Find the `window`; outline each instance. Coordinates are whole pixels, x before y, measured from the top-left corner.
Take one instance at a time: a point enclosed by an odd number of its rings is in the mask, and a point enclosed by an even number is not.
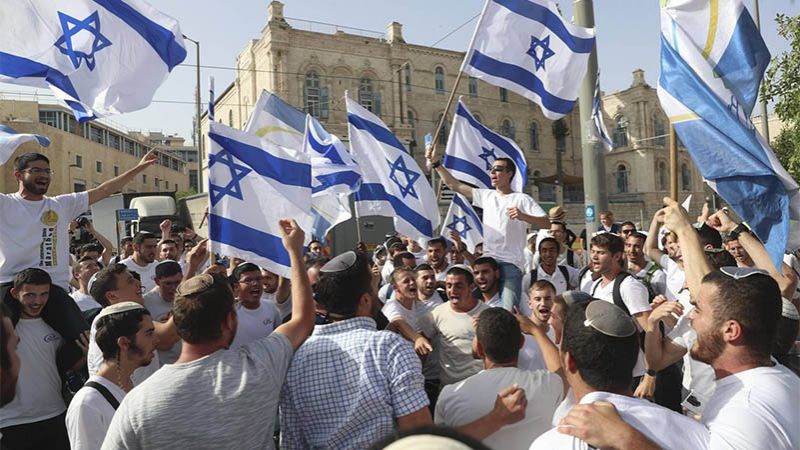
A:
[[[504,136],[509,138],[513,140],[515,137],[515,130],[510,120],[504,119],[501,124],[500,129],[500,133]]]
[[[499,93],[500,101],[504,103],[507,103],[508,101],[508,93],[507,89],[501,87],[500,89],[499,87]]]
[[[691,174],[687,164],[682,162],[681,169],[681,180],[682,190],[687,191],[691,191]]]
[[[109,133],[108,138],[108,145],[113,148],[119,150],[121,149],[121,137],[118,135],[111,133]]]
[[[655,144],[659,146],[664,146],[666,143],[666,132],[664,124],[657,115],[654,114],[653,117]]]
[[[160,182],[159,178],[155,178],[154,180],[154,184],[156,188],[160,188]]]
[[[169,181],[166,181],[165,179],[165,189],[168,190],[169,190]]]
[[[64,128],[65,131],[72,133],[74,133],[76,128],[77,122],[73,116],[71,115],[66,115],[66,122]]]
[[[96,172],[98,173],[102,173],[103,167],[103,165],[101,161],[96,161]]]
[[[624,164],[620,164],[617,168],[616,173],[617,193],[628,193],[628,173]]]
[[[119,176],[119,166],[113,166],[113,175],[116,176],[114,177]]]
[[[411,68],[410,64],[406,63],[403,70],[404,72],[404,81],[405,87],[407,92],[410,92],[412,89],[411,72]]]
[[[56,111],[39,111],[39,122],[43,123],[52,127],[58,127],[58,119]]]
[[[666,191],[668,186],[668,178],[666,164],[664,161],[660,161],[657,166],[658,178],[658,190]]]
[[[380,97],[379,93],[375,92],[372,80],[368,78],[361,78],[359,85],[359,102],[363,107],[377,115],[380,115]]]
[[[470,76],[469,79],[468,83],[469,95],[471,98],[476,98],[478,95],[478,89],[477,78],[473,77]]]
[[[229,127],[233,127],[233,114],[232,110],[229,110],[228,113],[228,125]]]
[[[407,120],[408,124],[411,129],[411,142],[409,148],[411,154],[413,157],[415,147],[417,146],[417,138],[416,121],[415,114],[411,110],[407,110]]]
[[[76,180],[73,184],[73,192],[82,192],[86,190],[86,186],[85,182],[78,181]]]
[[[305,111],[309,114],[316,118],[319,118],[321,114],[320,107],[320,82],[318,74],[313,71],[306,73],[305,80],[304,91],[305,97],[304,101],[305,105]]]
[[[540,151],[539,142],[539,128],[536,122],[531,123],[529,132],[530,134],[530,149],[533,151]]]
[[[438,136],[438,145],[446,145],[448,137],[447,120],[445,120]],[[443,115],[439,114],[436,122],[433,126],[438,126],[438,124],[441,120]]]
[[[190,190],[194,190],[196,193],[198,190],[198,183],[197,170],[190,170],[189,173],[189,186]]]
[[[102,145],[103,141],[103,130],[99,128],[90,125],[89,128],[89,139],[94,142],[101,143]]]
[[[626,147],[628,144],[628,138],[627,133],[628,123],[627,119],[623,116],[618,116],[615,122],[615,127],[612,134],[613,146],[615,148]]]
[[[83,167],[82,162],[82,156],[80,155],[75,155],[75,165],[77,168],[81,168]]]
[[[445,90],[445,76],[443,68],[439,66],[435,70],[435,89],[437,94],[444,94]]]
[[[148,175],[144,174],[142,176],[142,183],[145,184],[147,183],[147,176]]]

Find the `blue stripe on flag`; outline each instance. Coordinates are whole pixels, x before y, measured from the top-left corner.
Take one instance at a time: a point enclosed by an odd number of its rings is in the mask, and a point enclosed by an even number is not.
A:
[[[459,207],[471,218],[472,218],[478,229],[481,235],[483,235],[483,230],[482,223],[472,207],[464,202],[461,196],[457,194],[453,196],[453,202]]]
[[[528,18],[534,21],[541,23],[557,36],[562,41],[575,53],[590,53],[594,45],[594,38],[583,38],[572,35],[566,28],[561,18],[547,8],[543,6],[528,0],[494,0],[494,2],[506,8],[514,13]]]
[[[95,0],[93,1],[103,7],[126,23],[131,29],[141,35],[144,40],[148,42],[153,49],[167,66],[169,71],[184,60],[187,55],[186,49],[177,43],[176,37],[171,31],[167,29],[143,15],[130,6],[123,2],[116,0]]]
[[[446,168],[468,174],[483,182],[487,188],[491,188],[491,179],[486,170],[484,170],[471,162],[461,158],[459,158],[449,154],[445,154],[442,163]]]
[[[215,214],[209,214],[209,237],[212,241],[228,245],[266,258],[287,267],[291,265],[288,253],[285,249],[279,237]]]
[[[312,193],[318,193],[336,185],[345,185],[351,187],[355,186],[361,178],[359,174],[353,171],[347,170],[314,176],[315,179],[319,181],[321,185],[312,188]]]
[[[364,183],[356,194],[356,201],[386,201],[390,203],[399,217],[407,222],[425,236],[433,236],[433,227],[431,222],[424,216],[410,208],[401,200],[391,194],[387,193],[383,185],[376,183]]]
[[[407,154],[407,151],[394,134],[386,128],[361,117],[348,112],[348,122],[360,130],[364,130],[377,140],[385,144],[393,147]]]
[[[252,146],[212,132],[207,135],[225,150],[250,167],[261,176],[273,179],[285,185],[311,187],[311,178],[309,164],[279,158],[258,147]],[[213,154],[208,156],[213,157]]]
[[[575,101],[565,100],[549,93],[545,88],[541,80],[533,73],[519,66],[500,61],[483,54],[475,49],[469,64],[478,70],[495,77],[505,79],[537,94],[541,99],[542,105],[547,109],[553,112],[566,115],[573,109]]]
[[[324,144],[316,140],[313,133],[308,133],[308,141],[312,149],[318,153],[323,156],[331,162],[335,164],[345,165],[345,162],[341,158],[338,152],[333,144]]]
[[[281,98],[274,94],[269,94],[266,101],[265,110],[295,130],[301,133],[305,133],[305,118],[306,114],[298,110],[281,99]]]

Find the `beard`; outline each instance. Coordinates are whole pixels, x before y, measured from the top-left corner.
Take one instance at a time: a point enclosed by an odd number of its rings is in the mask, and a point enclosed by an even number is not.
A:
[[[690,351],[690,356],[696,360],[711,365],[720,355],[724,349],[725,343],[721,335],[718,333],[706,333],[702,335],[698,334],[697,340],[695,342]]]
[[[33,181],[29,181],[23,180],[23,187],[26,191],[31,193],[35,195],[42,195],[46,194],[48,190],[49,184],[43,188],[39,186]]]

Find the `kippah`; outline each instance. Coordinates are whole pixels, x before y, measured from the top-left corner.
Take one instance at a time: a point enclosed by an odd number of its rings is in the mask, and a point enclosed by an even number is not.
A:
[[[593,297],[589,294],[579,290],[572,290],[570,291],[566,291],[561,294],[564,301],[568,306],[572,306],[581,303],[593,301]]]
[[[96,272],[91,276],[87,285],[87,292],[91,293],[92,287],[94,282],[95,282],[97,275],[98,272],[100,271]]]
[[[470,273],[470,274],[474,274],[473,270],[469,266],[462,264],[454,264],[448,270],[456,268],[464,270]]]
[[[210,288],[214,285],[214,277],[209,274],[200,274],[189,279],[179,285],[176,291],[176,295],[182,297],[203,292]]]
[[[601,333],[613,337],[629,337],[636,333],[636,326],[632,318],[621,309],[612,303],[602,300],[595,300],[588,304],[585,312],[586,318],[584,322],[584,326],[590,326]]]
[[[146,309],[140,304],[135,302],[127,301],[108,306],[102,309],[98,315],[97,314],[97,319],[108,316],[114,314],[137,310],[142,309]]]
[[[384,447],[384,450],[470,450],[472,447],[451,437],[428,434],[421,434],[404,437]]]
[[[337,256],[325,264],[320,270],[321,273],[337,273],[351,268],[357,260],[357,254],[353,251],[348,251]]]
[[[796,320],[800,321],[800,314],[797,309],[792,302],[786,299],[787,298],[782,298],[782,316],[787,319]]]

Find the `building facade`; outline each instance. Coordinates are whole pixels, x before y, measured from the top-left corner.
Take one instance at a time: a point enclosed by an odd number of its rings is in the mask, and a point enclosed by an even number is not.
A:
[[[171,154],[178,157],[186,163],[185,167],[188,178],[188,185],[187,191],[199,192],[198,185],[198,151],[196,146],[189,146],[185,144],[185,138],[172,134],[167,134],[157,131],[130,131],[131,137],[147,144],[161,152]]]

